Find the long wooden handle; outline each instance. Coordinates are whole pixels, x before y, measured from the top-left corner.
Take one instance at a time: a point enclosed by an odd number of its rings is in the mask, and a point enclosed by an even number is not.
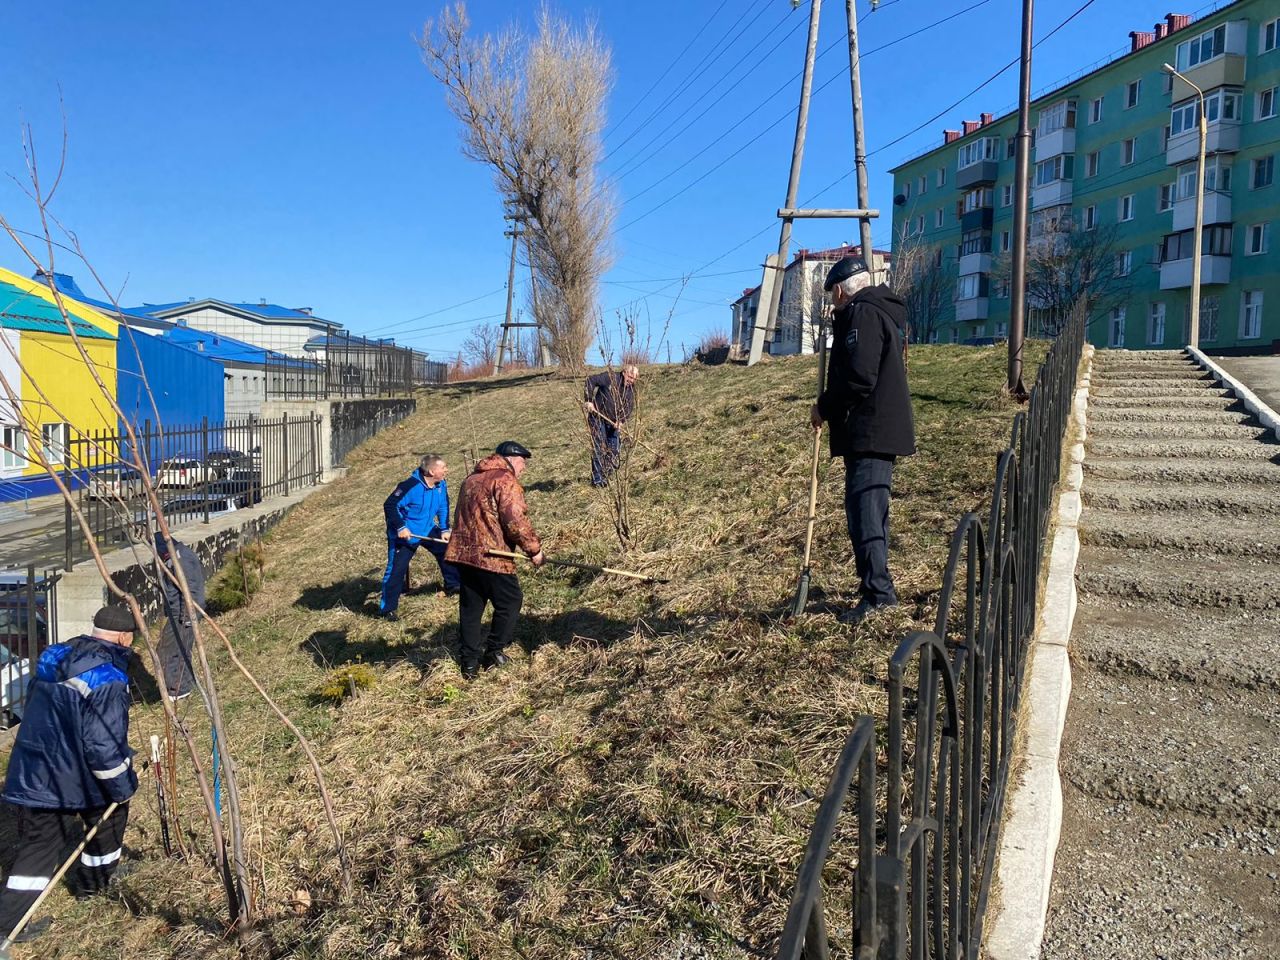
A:
[[[811,464],[809,505],[803,563],[803,570],[810,567],[813,539],[815,530],[818,489],[818,473],[821,451],[821,430],[814,430],[814,441]],[[820,340],[817,381],[817,396],[821,396],[825,388],[826,344],[825,323],[819,323],[818,336]]]
[[[664,583],[669,581],[660,578],[617,569],[574,561],[546,558],[545,562],[556,565],[586,570],[591,572],[604,573],[649,582]],[[516,553],[491,549],[485,552],[492,556],[510,559],[531,560],[526,555]]]
[[[112,802],[98,822],[86,833],[85,837],[53,876],[30,907],[0,944],[0,952],[8,949],[48,895],[56,886],[98,831],[119,806],[119,802]]]

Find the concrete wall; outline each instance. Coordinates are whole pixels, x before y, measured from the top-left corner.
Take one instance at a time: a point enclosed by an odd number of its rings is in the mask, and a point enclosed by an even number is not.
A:
[[[352,448],[387,427],[398,423],[417,410],[417,401],[412,398],[383,398],[377,399],[336,400],[269,400],[264,403],[261,414],[266,418],[277,418],[287,413],[292,417],[314,414],[321,418],[320,439],[320,462],[323,466],[323,480],[331,479],[332,471]]]

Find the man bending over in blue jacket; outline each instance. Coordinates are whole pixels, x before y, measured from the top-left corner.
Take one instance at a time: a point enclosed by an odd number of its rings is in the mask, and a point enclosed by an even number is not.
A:
[[[128,741],[130,700],[127,673],[136,622],[127,607],[115,605],[101,608],[94,617],[92,634],[45,648],[38,660],[23,719],[9,761],[2,799],[16,807],[18,821],[17,856],[0,896],[0,939],[4,938],[48,886],[66,854],[101,817],[113,801],[119,805],[83,850],[68,877],[68,885],[79,899],[104,891],[121,857],[129,801],[138,785]],[[15,942],[32,940],[49,926],[49,918],[28,923]]]
[[[444,458],[437,454],[427,454],[422,458],[419,468],[408,478],[400,483],[384,503],[388,543],[388,559],[383,579],[379,610],[389,620],[399,620],[397,610],[400,597],[406,588],[411,560],[419,546],[425,546],[439,564],[446,596],[458,594],[461,580],[456,567],[444,560],[445,544],[427,541],[422,538],[447,541],[451,534],[449,522],[450,505],[446,481],[448,469]]]

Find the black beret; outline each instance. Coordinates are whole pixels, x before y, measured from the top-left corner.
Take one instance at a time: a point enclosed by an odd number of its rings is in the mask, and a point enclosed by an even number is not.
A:
[[[94,627],[105,630],[120,632],[132,632],[136,630],[136,623],[132,612],[126,607],[122,605],[108,605],[99,609],[93,619]]]
[[[505,457],[520,457],[526,459],[532,459],[532,453],[522,444],[516,441],[508,440],[499,444],[495,450],[495,454]]]
[[[823,287],[824,291],[829,291],[837,284],[860,272],[864,272],[867,268],[863,259],[857,256],[846,256],[834,264],[828,274]]]

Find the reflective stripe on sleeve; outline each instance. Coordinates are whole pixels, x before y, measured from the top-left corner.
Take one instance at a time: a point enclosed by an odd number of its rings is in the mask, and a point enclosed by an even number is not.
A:
[[[78,691],[84,697],[90,697],[91,689],[87,683],[78,677],[73,677],[61,682],[63,686],[67,686]]]
[[[51,877],[39,877],[16,875],[10,875],[6,882],[6,887],[11,890],[30,891],[43,891],[50,881]]]
[[[87,853],[81,853],[80,858],[81,864],[88,867],[101,867],[114,863],[120,859],[122,852],[122,848],[119,848],[109,853],[95,856]]]
[[[130,761],[127,759],[118,765],[107,770],[91,770],[94,777],[101,780],[109,780],[114,778],[125,772],[130,767]]]

